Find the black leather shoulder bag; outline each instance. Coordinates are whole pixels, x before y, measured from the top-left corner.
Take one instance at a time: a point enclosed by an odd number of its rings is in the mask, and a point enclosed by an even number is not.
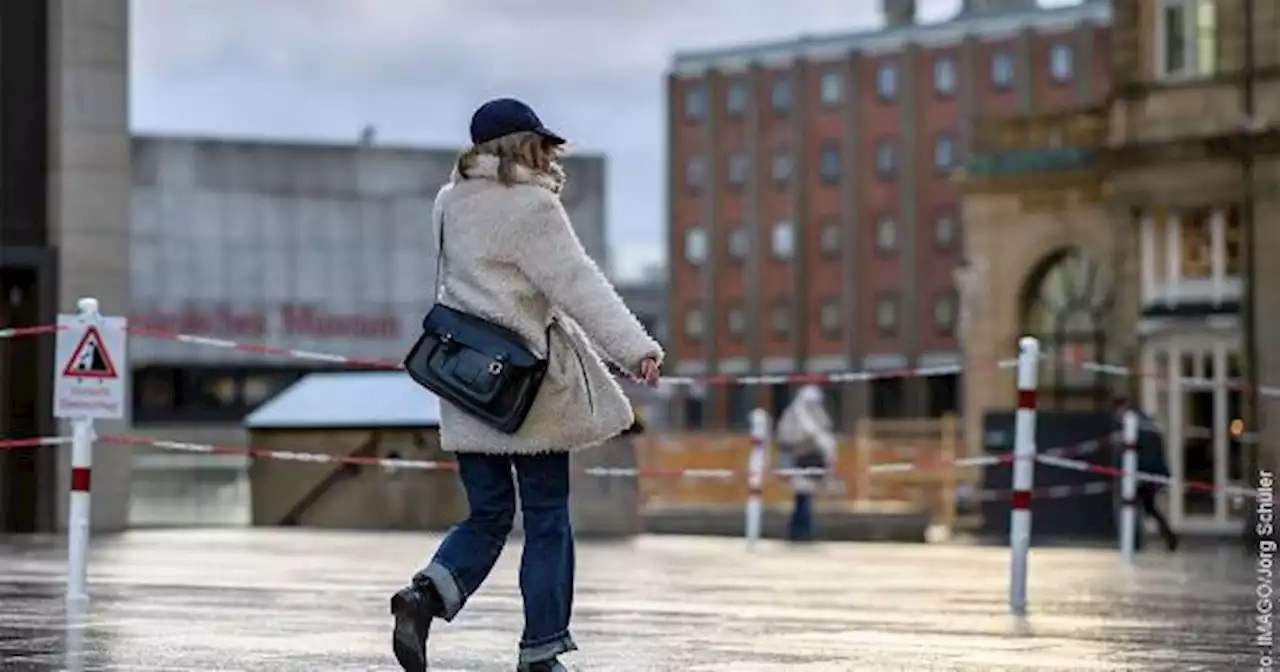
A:
[[[405,370],[417,383],[496,430],[508,434],[516,432],[524,421],[536,397],[547,370],[547,359],[538,356],[517,332],[484,319],[442,304],[443,291],[444,223],[443,217],[440,223],[436,270],[437,300],[423,320],[423,334],[410,350],[404,362]]]

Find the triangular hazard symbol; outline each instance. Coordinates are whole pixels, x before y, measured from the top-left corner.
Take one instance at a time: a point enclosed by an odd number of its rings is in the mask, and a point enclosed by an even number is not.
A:
[[[103,379],[117,379],[117,371],[98,330],[95,326],[88,326],[84,335],[68,361],[63,371],[63,377]]]

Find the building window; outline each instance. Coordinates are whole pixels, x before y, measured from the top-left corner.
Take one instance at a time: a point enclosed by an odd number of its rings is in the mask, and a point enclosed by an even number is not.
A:
[[[705,183],[707,170],[705,159],[699,155],[688,159],[685,166],[685,183],[686,187],[692,190],[700,189]]]
[[[685,333],[688,340],[693,341],[701,340],[705,332],[705,326],[703,310],[700,308],[689,308],[685,314]]]
[[[731,154],[728,159],[727,174],[729,183],[734,186],[741,186],[746,182],[749,168],[749,162],[746,153],[742,151],[738,151]]]
[[[789,338],[792,328],[792,318],[790,304],[784,299],[779,299],[774,304],[771,318],[773,331],[776,336],[781,339]]]
[[[878,219],[876,226],[876,250],[886,253],[895,251],[897,246],[897,229],[896,222],[893,218],[885,216]]]
[[[954,335],[957,313],[956,299],[953,293],[948,292],[934,298],[933,317],[935,329],[940,335],[947,336]]]
[[[1216,0],[1159,0],[1157,14],[1157,76],[1166,79],[1181,79],[1211,76],[1216,70]]]
[[[132,400],[132,415],[134,422],[140,425],[156,425],[184,423],[240,424],[245,416],[307,374],[325,369],[313,368],[292,368],[184,365],[180,367],[166,366],[144,366],[133,371]]]
[[[821,223],[820,234],[820,249],[823,255],[830,258],[838,257],[841,252],[841,224],[839,218],[835,217],[829,217],[823,219]]]
[[[828,298],[823,300],[820,307],[819,322],[821,331],[824,336],[831,339],[839,338],[841,330],[841,316],[839,303],[838,299],[832,298]]]
[[[936,246],[941,249],[951,249],[955,243],[957,231],[956,219],[950,215],[943,215],[936,218],[934,224],[934,241]]]
[[[948,133],[943,133],[938,135],[935,139],[933,156],[935,168],[941,171],[947,171],[953,168],[955,164],[955,158],[954,138],[952,134]]]
[[[773,85],[771,98],[773,110],[777,113],[784,114],[789,111],[792,101],[792,91],[790,79],[786,76],[782,76],[775,80]]]
[[[748,256],[750,249],[750,240],[748,230],[742,226],[737,226],[731,229],[728,239],[728,249],[730,257],[737,260],[743,260]]]
[[[1212,275],[1212,237],[1211,212],[1207,209],[1194,209],[1180,212],[1180,227],[1181,277],[1185,279],[1209,279]]]
[[[730,116],[740,116],[745,112],[747,103],[747,88],[746,83],[742,77],[734,77],[729,83],[726,94],[726,110]]]
[[[1014,72],[1014,64],[1012,54],[1006,50],[1000,50],[992,54],[991,59],[991,79],[992,83],[996,88],[1003,89],[1009,88],[1012,84]]]
[[[1061,83],[1069,81],[1073,74],[1073,50],[1070,45],[1058,43],[1052,46],[1050,51],[1049,66],[1051,78],[1055,81]]]
[[[956,67],[955,60],[950,57],[938,57],[934,63],[934,87],[936,92],[940,94],[947,95],[954,93],[956,86]]]
[[[878,174],[882,177],[888,177],[892,176],[896,173],[897,165],[896,144],[892,138],[882,138],[877,141],[876,150],[876,166]]]
[[[838,182],[841,174],[840,155],[840,148],[838,143],[833,141],[827,141],[822,147],[820,153],[820,176],[823,181],[828,184]]]
[[[794,253],[794,229],[793,224],[789,221],[784,220],[775,224],[772,235],[772,251],[775,258],[781,260],[790,259]]]
[[[792,169],[792,158],[789,151],[781,149],[775,152],[772,163],[772,174],[774,181],[781,184],[790,180]]]
[[[700,265],[706,261],[708,251],[707,246],[707,233],[702,227],[698,226],[687,230],[685,234],[685,257],[688,262],[694,265]]]
[[[835,69],[831,69],[824,72],[821,77],[820,84],[820,100],[823,105],[828,106],[834,106],[839,104],[842,99],[842,81],[841,72]]]
[[[752,410],[751,400],[754,396],[755,387],[743,384],[733,384],[726,387],[728,422],[729,429],[743,431],[749,428],[750,411]]]
[[[686,119],[696,121],[701,120],[706,116],[707,108],[707,97],[706,89],[701,85],[691,85],[686,89],[684,97],[684,112]]]
[[[743,308],[739,306],[732,306],[727,313],[727,328],[731,336],[738,340],[742,339],[745,335],[747,322],[745,312]]]
[[[890,294],[882,294],[877,300],[875,306],[875,323],[877,331],[883,336],[891,336],[896,333],[898,324],[898,301],[896,297]]]
[[[1072,353],[1073,357],[1047,357],[1042,360],[1039,376],[1042,408],[1068,407],[1072,410],[1101,410],[1110,393],[1108,379],[1097,370],[1078,366],[1079,361],[1110,362],[1106,346],[1106,332],[1113,305],[1112,287],[1101,266],[1077,248],[1046,260],[1032,277],[1024,292],[1028,302],[1025,306],[1023,332],[1039,338],[1045,353]]]
[[[890,101],[894,99],[896,95],[897,85],[897,70],[896,65],[889,63],[881,63],[877,69],[876,82],[876,88],[877,94],[883,101]]]

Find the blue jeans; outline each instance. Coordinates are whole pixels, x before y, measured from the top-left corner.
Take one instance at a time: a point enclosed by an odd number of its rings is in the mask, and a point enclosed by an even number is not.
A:
[[[524,543],[519,576],[526,625],[520,643],[520,662],[527,663],[550,659],[577,648],[568,631],[573,599],[575,554],[569,507],[569,454],[549,453],[534,455],[501,455],[458,453],[457,460],[470,511],[468,518],[453,528],[437,550],[430,564],[418,573],[417,580],[430,580],[443,601],[445,621],[451,621],[486,579],[500,555],[513,524],[518,486],[524,526]]]
[[[794,502],[794,506],[790,522],[789,536],[792,541],[809,541],[813,539],[813,494],[796,492]]]

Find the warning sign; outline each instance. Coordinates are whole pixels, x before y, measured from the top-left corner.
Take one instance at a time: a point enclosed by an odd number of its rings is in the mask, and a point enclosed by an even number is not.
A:
[[[63,372],[64,376],[76,378],[113,379],[117,377],[117,372],[97,327],[88,326],[76,349],[69,359]]]
[[[128,370],[126,348],[126,322],[124,318],[81,315],[59,315],[56,351],[54,415],[61,418],[123,419],[126,411]]]

